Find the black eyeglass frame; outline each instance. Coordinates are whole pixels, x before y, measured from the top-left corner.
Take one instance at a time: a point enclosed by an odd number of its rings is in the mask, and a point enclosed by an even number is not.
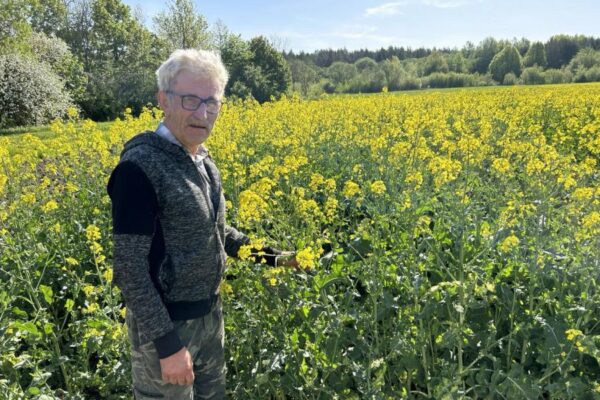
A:
[[[182,108],[188,111],[196,111],[202,104],[206,104],[206,112],[209,114],[218,114],[223,103],[223,101],[218,100],[212,97],[206,98],[202,98],[198,96],[190,94],[184,94],[176,92],[170,90],[164,91],[169,95],[175,95],[181,97],[181,104]],[[186,99],[192,99],[197,102],[197,107],[190,107],[185,105]]]

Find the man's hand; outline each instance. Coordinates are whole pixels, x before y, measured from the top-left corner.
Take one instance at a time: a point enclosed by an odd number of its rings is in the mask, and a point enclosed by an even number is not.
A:
[[[189,385],[193,384],[194,380],[193,365],[191,356],[186,347],[183,347],[180,351],[170,356],[160,360],[160,364],[162,375],[162,380],[166,383],[181,385]]]
[[[280,253],[282,254],[277,255],[276,258],[275,266],[292,267],[298,269],[299,269],[299,265],[298,262],[295,257],[295,252],[289,251],[284,251]]]

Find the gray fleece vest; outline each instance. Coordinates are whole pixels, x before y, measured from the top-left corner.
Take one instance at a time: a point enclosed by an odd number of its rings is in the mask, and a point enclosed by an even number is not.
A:
[[[114,281],[120,289],[128,310],[134,317],[143,337],[155,343],[160,355],[172,352],[178,345],[171,320],[196,318],[202,314],[201,308],[217,295],[226,264],[226,254],[236,256],[240,246],[248,242],[248,238],[225,224],[225,203],[218,170],[210,158],[203,160],[209,179],[199,172],[196,166],[184,149],[160,137],[153,132],[146,132],[138,135],[126,143],[119,163],[111,175],[107,189],[112,200],[114,251]],[[206,191],[206,185],[210,185],[210,191]]]

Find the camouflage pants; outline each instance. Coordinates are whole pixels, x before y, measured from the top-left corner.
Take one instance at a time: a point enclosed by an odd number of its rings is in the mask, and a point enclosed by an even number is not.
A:
[[[132,349],[131,353],[133,388],[136,400],[164,399],[168,400],[225,399],[224,329],[221,300],[219,300],[210,313],[197,319],[184,321],[174,321],[175,328],[182,342],[187,348],[191,355],[194,365],[194,385],[186,386],[169,384],[162,382],[160,364],[155,347],[152,342],[140,345],[140,339],[135,320],[129,313],[126,318]]]

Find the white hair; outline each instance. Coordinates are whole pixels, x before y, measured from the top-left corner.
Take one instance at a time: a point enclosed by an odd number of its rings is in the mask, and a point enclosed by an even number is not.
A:
[[[218,83],[220,90],[220,96],[224,94],[225,87],[229,78],[228,73],[222,61],[219,53],[205,50],[189,49],[178,49],[173,52],[168,59],[156,71],[158,87],[160,91],[166,91],[170,89],[174,83],[178,74],[185,70],[213,80]]]

